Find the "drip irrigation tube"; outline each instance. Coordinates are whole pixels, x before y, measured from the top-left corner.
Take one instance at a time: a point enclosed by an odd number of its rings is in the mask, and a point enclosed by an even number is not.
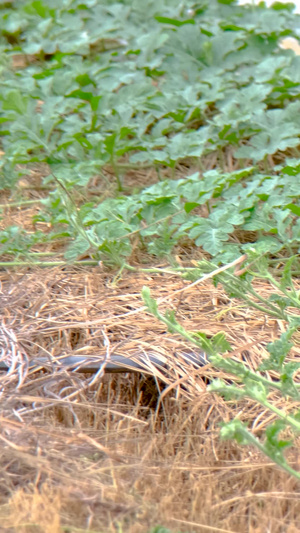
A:
[[[29,360],[29,370],[34,372],[42,369],[50,371],[65,369],[82,373],[97,373],[103,365],[106,373],[122,373],[131,372],[152,373],[151,368],[165,369],[174,363],[174,358],[164,361],[153,353],[139,353],[132,358],[119,354],[113,354],[106,362],[104,356],[93,357],[89,355],[73,356],[61,356],[54,359],[43,357],[34,358]],[[203,352],[181,351],[174,356],[178,360],[191,365],[195,368],[201,368],[209,362],[206,355]],[[0,371],[9,371],[11,367],[5,362],[0,360]]]

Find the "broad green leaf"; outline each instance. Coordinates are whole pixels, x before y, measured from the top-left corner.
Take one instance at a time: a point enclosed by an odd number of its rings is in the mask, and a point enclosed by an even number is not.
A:
[[[5,110],[12,110],[21,115],[25,114],[27,110],[28,98],[28,96],[22,94],[19,90],[13,90],[6,94],[6,95],[3,99],[2,108]]]

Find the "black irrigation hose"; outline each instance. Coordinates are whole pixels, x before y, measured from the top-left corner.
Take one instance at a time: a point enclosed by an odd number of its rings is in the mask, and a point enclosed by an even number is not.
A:
[[[164,362],[152,353],[147,354],[142,353],[135,355],[134,360],[120,354],[112,354],[106,363],[103,356],[97,358],[88,355],[59,357],[52,361],[45,357],[30,359],[29,366],[29,371],[49,370],[51,371],[56,370],[65,369],[82,373],[97,373],[104,364],[105,373],[121,373],[132,372],[151,373],[151,366],[161,369],[165,369],[174,361],[173,356],[170,361]],[[207,356],[202,352],[198,353],[194,352],[181,351],[177,353],[178,361],[182,360],[184,362],[193,365],[195,369],[202,367],[208,363]],[[7,371],[11,368],[4,361],[0,361],[0,371]]]

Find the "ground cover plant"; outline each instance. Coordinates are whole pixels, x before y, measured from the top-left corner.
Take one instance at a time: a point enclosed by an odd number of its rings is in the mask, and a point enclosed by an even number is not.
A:
[[[299,527],[297,448],[299,438],[297,336],[299,321],[299,214],[300,56],[280,45],[285,37],[298,37],[300,19],[290,4],[240,6],[233,0],[194,1],[156,0],[114,2],[91,0],[39,1],[0,2],[0,164],[1,214],[0,246],[3,275],[1,343],[17,353],[37,354],[39,349],[58,357],[63,352],[93,353],[101,343],[125,343],[126,351],[164,346],[166,355],[182,337],[206,350],[211,357],[209,367],[198,373],[175,361],[168,375],[155,371],[156,388],[167,387],[153,402],[133,379],[100,381],[100,385],[61,373],[56,378],[11,375],[3,380],[3,438],[10,451],[2,451],[5,467],[1,480],[3,491],[0,514],[8,530],[27,531],[144,531],[161,523],[175,531],[182,525],[183,530],[278,531],[296,531]],[[154,280],[161,292],[143,292],[146,307],[178,336],[166,335],[163,324],[150,318],[146,328],[136,321],[146,310],[139,295]],[[227,323],[206,323],[196,314],[196,306],[211,311],[210,304]],[[250,333],[238,341],[232,332],[241,315],[244,329],[250,320],[257,345]],[[219,441],[219,422],[227,421],[221,432],[259,450]],[[264,337],[255,323],[256,314],[273,323]],[[193,495],[180,506],[170,485]],[[155,475],[170,494],[156,500]],[[295,478],[262,461],[261,451]],[[65,490],[75,471],[78,492]],[[274,514],[268,494],[283,501]],[[83,507],[72,512],[73,501],[88,502],[89,512]],[[213,279],[205,299],[197,288]],[[68,439],[73,452],[73,464],[61,441]],[[34,465],[39,441],[43,443],[41,461]],[[94,291],[93,278],[99,281],[101,306]],[[44,438],[43,422],[53,436],[49,445]],[[145,478],[135,473],[136,456]],[[249,344],[251,355],[245,362],[242,355]],[[90,476],[90,488],[83,479],[86,467]],[[53,274],[41,273],[40,268],[54,267]],[[248,475],[239,474],[246,463],[250,464]],[[236,495],[232,475],[236,477],[240,493]],[[100,415],[99,402],[106,406],[106,415]],[[195,441],[203,439],[200,455]],[[23,482],[13,483],[15,471]],[[187,280],[191,296],[185,296]],[[53,450],[64,460],[59,464]],[[13,425],[12,412],[20,425]],[[202,378],[211,381],[208,390]],[[196,464],[206,479],[200,479]],[[232,358],[220,356],[228,350]],[[172,301],[173,314],[166,310]]]
[[[256,246],[263,251],[297,250],[299,243],[299,192],[297,184],[299,173],[299,58],[292,51],[279,49],[280,38],[297,35],[299,16],[292,13],[291,5],[276,4],[270,9],[260,6],[238,6],[233,2],[152,2],[87,2],[21,2],[3,5],[1,11],[1,132],[2,140],[1,187],[15,190],[15,201],[21,201],[19,183],[36,164],[44,165],[44,175],[39,185],[48,190],[33,221],[36,231],[26,231],[18,225],[8,225],[0,234],[2,253],[21,257],[36,250],[36,244],[64,240],[64,258],[72,261],[83,255],[121,265],[132,254],[133,238],[138,237],[138,246],[157,256],[170,254],[177,242],[188,238],[207,251],[219,262],[231,261],[250,246],[239,240],[235,233],[240,229],[245,236],[256,231]],[[126,176],[135,169],[155,169],[159,182],[142,188],[132,180],[126,186]],[[85,202],[92,178],[96,180],[93,194]]]
[[[204,350],[213,366],[229,373],[237,378],[237,382],[227,382],[221,379],[214,379],[207,389],[218,393],[229,399],[248,397],[254,400],[266,410],[276,417],[265,429],[259,439],[237,418],[222,426],[221,433],[222,438],[234,438],[241,444],[252,444],[287,472],[299,480],[300,476],[298,469],[293,469],[288,463],[284,454],[285,448],[298,444],[297,439],[300,431],[299,418],[299,409],[295,408],[291,412],[278,408],[278,404],[269,401],[270,390],[274,389],[285,399],[291,397],[299,406],[299,384],[295,377],[300,367],[300,362],[285,360],[293,345],[290,341],[293,335],[299,328],[299,292],[295,290],[291,276],[291,264],[295,258],[291,258],[286,266],[280,284],[268,270],[268,262],[260,258],[255,263],[258,268],[251,272],[247,267],[247,274],[243,279],[221,268],[211,272],[211,276],[217,281],[222,283],[230,297],[242,298],[250,306],[287,323],[286,329],[280,338],[267,346],[268,355],[254,371],[243,361],[237,362],[221,355],[232,350],[223,333],[219,333],[210,339],[201,332],[188,332],[176,319],[174,311],[167,311],[163,316],[159,310],[157,301],[152,298],[148,287],[143,288],[143,297],[149,311],[157,318],[168,326],[169,331],[179,333],[199,350]],[[270,298],[265,298],[255,291],[251,283],[254,276],[268,281],[274,290]],[[201,267],[199,263],[200,268],[188,270],[189,278],[196,277],[198,283],[200,279]],[[282,438],[284,432],[290,436],[287,440]],[[208,262],[206,269],[213,266]]]

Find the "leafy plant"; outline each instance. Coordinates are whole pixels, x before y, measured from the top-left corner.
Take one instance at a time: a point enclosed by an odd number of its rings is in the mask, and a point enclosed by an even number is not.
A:
[[[234,439],[240,443],[254,446],[287,472],[300,480],[300,474],[288,462],[285,456],[285,449],[292,446],[300,431],[300,411],[296,409],[289,413],[285,408],[285,401],[282,402],[282,407],[278,407],[278,398],[274,402],[270,394],[273,390],[283,399],[300,400],[300,386],[296,378],[296,374],[300,367],[300,363],[287,361],[286,358],[292,346],[291,338],[300,325],[299,311],[300,307],[299,293],[293,285],[291,267],[296,258],[291,258],[286,264],[281,280],[277,280],[270,272],[266,258],[252,255],[246,273],[239,277],[229,270],[217,269],[215,264],[201,263],[198,269],[187,271],[186,275],[191,279],[200,278],[204,271],[210,271],[215,283],[221,282],[230,296],[244,300],[247,305],[286,322],[286,330],[279,339],[267,345],[269,356],[253,371],[242,362],[238,362],[230,358],[230,346],[221,332],[210,339],[202,332],[189,332],[178,323],[173,312],[169,311],[162,315],[155,300],[151,298],[149,289],[144,287],[142,295],[148,311],[161,321],[167,325],[169,331],[178,333],[191,343],[206,353],[211,364],[215,367],[224,371],[231,376],[231,383],[215,378],[209,386],[207,390],[220,394],[227,400],[249,398],[271,413],[275,420],[267,425],[259,438],[244,424],[237,418],[223,425],[221,429],[221,438]],[[253,287],[252,280],[256,278],[268,280],[275,292],[269,298],[263,298]],[[229,356],[222,356],[224,352],[229,352]],[[255,265],[255,271],[250,267]]]
[[[140,235],[140,244],[151,255],[169,255],[176,244],[187,237],[210,254],[217,263],[232,260],[250,247],[236,238],[236,230],[257,232],[256,247],[260,252],[286,250],[291,254],[299,249],[299,194],[297,183],[299,172],[299,59],[291,51],[279,49],[279,40],[288,35],[297,37],[300,17],[291,12],[290,5],[276,4],[267,9],[261,2],[258,6],[241,6],[233,1],[190,2],[162,1],[158,3],[147,0],[143,3],[83,1],[17,0],[12,4],[0,5],[0,43],[1,53],[0,78],[0,124],[1,146],[0,187],[14,190],[23,176],[30,175],[33,165],[42,164],[49,170],[42,183],[52,190],[32,222],[46,222],[52,226],[51,232],[43,236],[42,241],[54,240],[64,234],[66,238],[65,259],[75,260],[84,253],[118,265],[132,253],[132,234]],[[108,168],[112,170],[115,185],[110,196],[77,205],[75,199],[67,208],[62,196],[62,186],[72,195],[79,189],[85,197],[92,177],[102,175]],[[155,169],[159,177],[162,169],[170,168],[169,179],[150,187],[146,184],[139,194],[126,190],[125,178],[126,172],[144,168]],[[212,154],[216,159],[216,169],[207,171],[206,162]],[[239,170],[228,171],[226,160],[229,153]],[[0,252],[15,255],[14,246],[7,243]],[[178,181],[177,170],[182,161],[187,169]],[[5,240],[6,232],[15,231],[6,227],[0,239]],[[29,234],[26,242],[37,240]],[[24,252],[29,250],[24,240]]]

